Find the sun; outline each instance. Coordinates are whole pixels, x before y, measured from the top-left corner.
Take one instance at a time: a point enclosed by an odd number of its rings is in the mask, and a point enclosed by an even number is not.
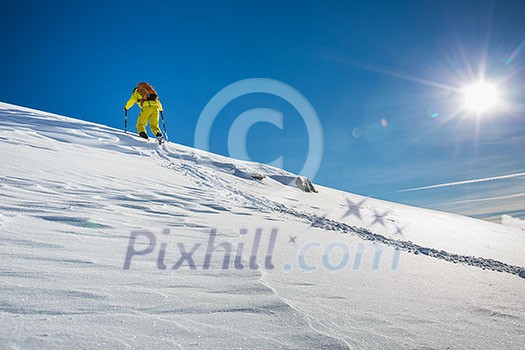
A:
[[[493,85],[483,81],[480,81],[464,89],[465,99],[465,103],[467,108],[479,114],[487,111],[495,107],[498,103],[498,93],[496,87]]]

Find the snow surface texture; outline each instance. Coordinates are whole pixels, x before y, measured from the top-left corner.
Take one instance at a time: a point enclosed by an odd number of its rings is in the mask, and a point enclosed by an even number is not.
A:
[[[51,349],[91,348],[230,349],[523,349],[525,338],[525,272],[525,236],[520,229],[441,212],[416,208],[358,196],[316,185],[317,193],[304,193],[295,187],[296,175],[265,165],[239,161],[171,143],[161,146],[108,127],[6,104],[0,104],[0,142],[1,146],[0,201],[0,348]],[[229,250],[232,259],[224,259]]]

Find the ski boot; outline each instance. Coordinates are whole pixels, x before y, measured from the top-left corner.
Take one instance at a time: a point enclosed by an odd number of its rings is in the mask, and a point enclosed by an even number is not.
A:
[[[159,131],[156,135],[156,138],[160,146],[161,145],[165,142],[164,141],[163,134],[160,132]]]

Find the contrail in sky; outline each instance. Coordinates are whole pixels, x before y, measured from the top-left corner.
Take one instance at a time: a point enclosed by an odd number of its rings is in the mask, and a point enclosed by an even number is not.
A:
[[[504,199],[509,199],[521,197],[525,197],[525,193],[516,193],[518,194],[513,194],[509,195],[492,197],[479,198],[462,200],[446,202],[438,203],[436,204],[441,205],[459,204],[477,202],[488,201]]]
[[[511,174],[493,177],[477,179],[468,180],[448,183],[426,186],[414,188],[405,189],[397,191],[397,193],[417,191],[422,190],[440,188],[444,187],[464,185],[468,184],[484,182],[491,181],[507,179],[512,178],[525,176],[525,173],[514,173],[516,174]]]

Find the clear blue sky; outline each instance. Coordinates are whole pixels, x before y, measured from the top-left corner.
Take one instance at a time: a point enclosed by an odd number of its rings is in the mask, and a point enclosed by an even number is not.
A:
[[[193,147],[195,127],[201,111],[215,94],[231,83],[247,78],[267,78],[281,81],[294,87],[308,99],[319,115],[325,139],[322,163],[314,182],[352,192],[400,202],[493,219],[504,213],[525,218],[525,176],[404,192],[400,190],[525,172],[525,26],[523,21],[525,2],[520,1],[248,1],[56,1],[4,1],[0,17],[3,36],[0,70],[2,85],[0,100],[121,128],[123,124],[123,106],[137,82],[148,81],[157,89],[165,107],[168,129],[172,141]],[[306,128],[297,111],[281,98],[263,94],[250,94],[233,101],[224,108],[213,125],[210,151],[228,155],[227,134],[235,118],[245,110],[260,107],[284,112],[284,131],[268,123],[257,123],[249,130],[247,148],[253,160],[267,162],[283,155],[285,169],[298,172],[305,161],[308,149]],[[478,77],[483,71],[487,80],[497,82],[505,105],[479,118],[471,112],[460,112],[464,97],[457,91]],[[138,110],[136,106],[129,115],[133,126]]]

